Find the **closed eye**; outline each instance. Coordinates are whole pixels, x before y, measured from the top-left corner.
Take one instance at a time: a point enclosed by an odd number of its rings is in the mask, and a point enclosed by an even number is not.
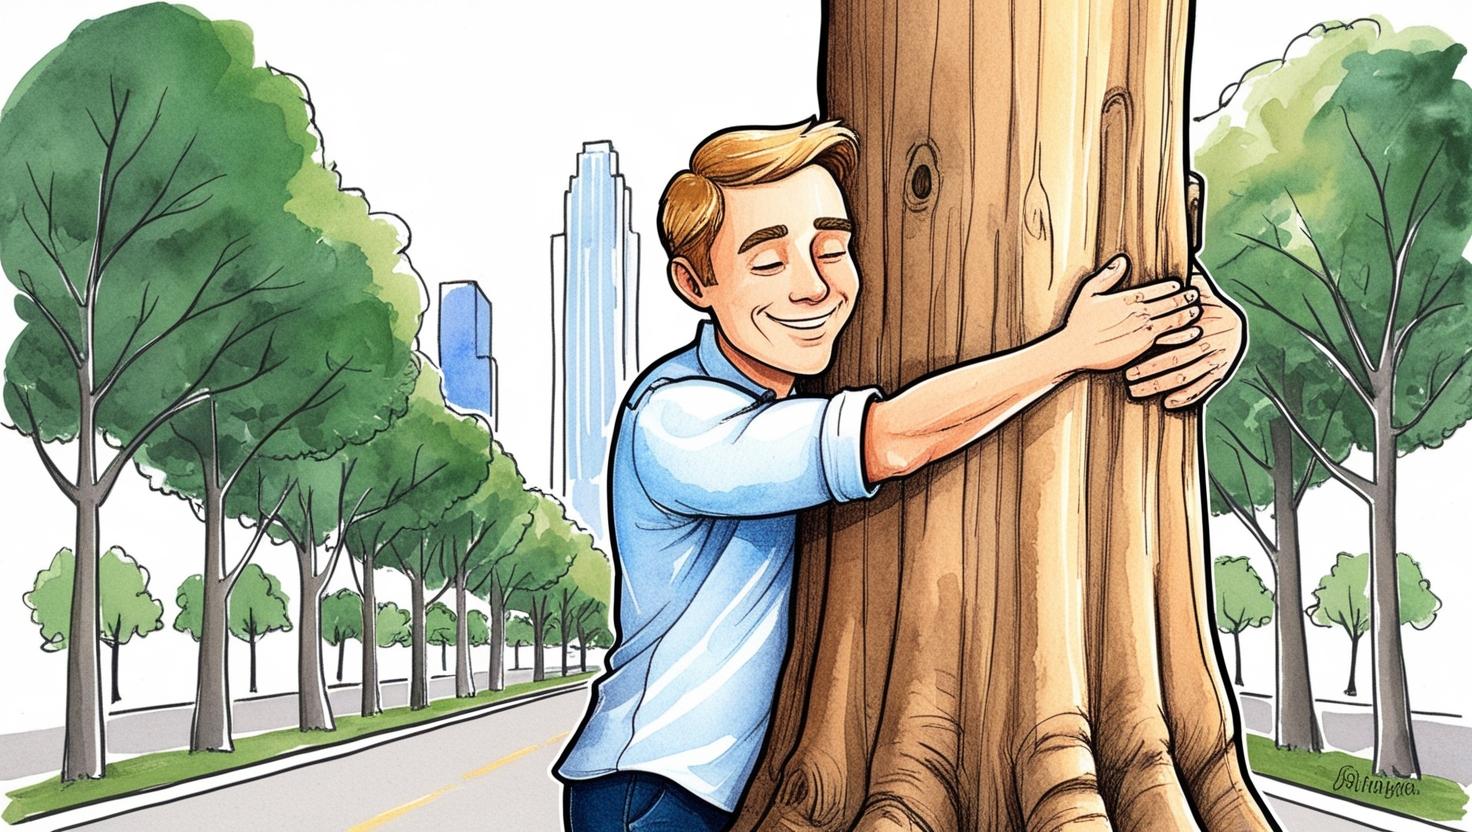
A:
[[[846,256],[848,252],[844,249],[839,251],[826,253],[819,255],[819,259],[826,262],[831,262],[839,260]]]
[[[756,264],[751,267],[751,271],[765,274],[774,274],[783,267],[784,263],[780,261],[775,261],[768,263]]]

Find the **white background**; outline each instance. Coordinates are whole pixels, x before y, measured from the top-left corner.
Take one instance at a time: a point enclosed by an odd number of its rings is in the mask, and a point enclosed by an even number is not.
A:
[[[612,139],[634,196],[634,229],[642,235],[641,349],[647,361],[688,341],[695,319],[669,292],[654,224],[658,193],[701,138],[724,125],[792,122],[817,111],[815,76],[819,18],[817,2],[437,4],[410,12],[405,4],[199,1],[193,5],[210,17],[242,19],[254,27],[258,58],[298,75],[310,85],[327,149],[351,186],[364,188],[376,208],[400,213],[413,228],[412,258],[428,284],[475,278],[494,303],[494,346],[501,371],[501,438],[535,484],[546,485],[550,384],[549,236],[562,228],[562,195],[582,141]],[[1440,450],[1413,455],[1402,463],[1400,511],[1401,549],[1415,554],[1446,606],[1427,632],[1404,631],[1413,707],[1462,713],[1468,711],[1466,643],[1472,632],[1472,571],[1468,558],[1465,472],[1472,466],[1472,441],[1463,433]],[[70,545],[72,516],[24,438],[7,430],[0,433],[0,497],[7,543],[0,561],[0,733],[61,724],[64,655],[43,653],[20,597],[59,546]],[[193,643],[171,629],[174,587],[198,569],[201,529],[182,502],[159,499],[130,473],[103,510],[103,545],[123,545],[153,571],[153,592],[166,603],[166,630],[124,649],[123,707],[189,700],[193,686]],[[1198,5],[1192,86],[1193,112],[1209,110],[1219,89],[1319,20],[1391,11],[1394,26],[1435,24],[1461,42],[1472,42],[1472,6],[1442,2],[1284,2],[1202,0]],[[81,20],[123,7],[115,1],[8,5],[0,10],[0,93],[9,91],[26,70]],[[1333,483],[1309,495],[1303,510],[1306,592],[1328,568],[1337,552],[1367,550],[1365,507]],[[1315,692],[1340,698],[1349,644],[1340,632],[1310,627]],[[260,644],[262,692],[292,689],[295,634],[272,634]],[[1271,690],[1271,627],[1244,634],[1247,689]],[[1269,584],[1271,572],[1246,533],[1229,518],[1212,521],[1215,554],[1251,554]],[[294,561],[279,549],[257,558],[297,598]],[[380,595],[407,605],[407,585],[384,572]],[[385,651],[385,676],[407,672],[407,649]],[[245,649],[233,647],[233,691],[245,692]],[[0,343],[8,345],[19,324],[9,310],[0,315]],[[1369,701],[1367,648],[1360,667],[1360,701]],[[429,317],[421,343],[434,344],[434,320]],[[357,664],[350,650],[348,678],[357,679]],[[344,568],[332,589],[350,583]]]

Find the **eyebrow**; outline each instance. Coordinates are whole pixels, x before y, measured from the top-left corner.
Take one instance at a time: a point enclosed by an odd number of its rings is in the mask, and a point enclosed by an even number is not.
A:
[[[836,217],[820,217],[814,220],[814,228],[817,230],[835,230],[853,232],[853,224],[849,219]]]
[[[757,230],[747,237],[740,246],[737,253],[740,254],[761,243],[769,240],[778,239],[787,235],[789,229],[784,225],[774,225]]]

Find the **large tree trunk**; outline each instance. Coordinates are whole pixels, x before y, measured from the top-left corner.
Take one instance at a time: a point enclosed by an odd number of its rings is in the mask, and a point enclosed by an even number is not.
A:
[[[456,660],[455,681],[457,698],[469,698],[475,695],[474,682],[470,666],[470,651],[468,629],[468,608],[465,570],[463,566],[456,571],[454,589],[455,593],[456,613],[455,656]]]
[[[505,689],[504,647],[505,649],[505,601],[497,583],[493,583],[489,592],[489,601],[490,657],[488,669],[488,688],[493,691],[499,691]]]
[[[297,551],[300,580],[300,600],[297,626],[298,642],[298,669],[299,729],[303,731],[320,730],[335,731],[335,720],[328,700],[322,651],[321,624],[321,599],[327,576],[318,577],[315,570],[315,557],[311,548],[304,548]]]
[[[429,706],[427,657],[426,610],[425,585],[421,576],[410,573],[411,591],[411,654],[410,707],[415,711]]]
[[[980,443],[883,489],[874,500],[810,511],[801,522],[792,641],[764,751],[735,829],[1204,829],[1231,832],[1272,828],[1248,782],[1209,621],[1199,416],[1128,400],[1118,372],[1075,378]],[[1132,256],[1131,285],[1188,272],[1183,76],[1190,10],[1185,0],[1076,0],[1000,3],[829,0],[823,57],[825,115],[843,118],[861,138],[860,169],[844,184],[856,222],[862,294],[822,388],[877,384],[890,392],[934,370],[1034,340],[1059,325],[1078,284],[1094,266],[1119,249]]]
[[[1293,473],[1293,458],[1296,439],[1285,419],[1276,417],[1270,424],[1269,433],[1273,451],[1274,512],[1276,553],[1272,556],[1275,575],[1274,609],[1276,638],[1275,743],[1280,747],[1318,752],[1322,750],[1322,739],[1314,707],[1309,668],[1301,577],[1301,553],[1296,496]]]
[[[1374,770],[1378,776],[1420,777],[1420,768],[1413,734],[1401,636],[1398,583],[1396,568],[1396,503],[1398,464],[1394,423],[1394,362],[1387,359],[1373,381],[1377,392],[1375,413],[1374,488],[1371,503],[1370,581],[1372,693],[1375,716]]]
[[[540,603],[535,599],[530,603],[534,644],[533,681],[537,682],[545,680],[545,630],[549,617],[546,611],[547,603],[545,595]]]
[[[361,586],[362,604],[362,663],[360,693],[360,712],[363,717],[372,716],[382,711],[377,656],[377,642],[376,631],[377,609],[375,582],[375,567],[376,553],[371,547],[363,554],[363,570]]]
[[[105,772],[105,740],[99,652],[99,598],[97,581],[99,557],[99,510],[106,496],[97,484],[95,408],[90,391],[92,387],[92,363],[90,350],[79,371],[80,416],[78,439],[77,489],[73,588],[69,617],[69,640],[67,650],[66,726],[61,776],[62,782],[103,777]]]
[[[228,597],[230,589],[225,574],[225,526],[223,506],[224,497],[214,462],[209,459],[201,459],[205,480],[205,493],[202,507],[205,524],[205,554],[201,598],[201,637],[198,645],[196,697],[191,730],[191,751],[233,751],[228,672]]]

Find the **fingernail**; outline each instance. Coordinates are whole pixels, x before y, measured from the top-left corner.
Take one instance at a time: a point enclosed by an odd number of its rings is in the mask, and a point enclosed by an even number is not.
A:
[[[1189,312],[1189,317],[1195,318],[1199,313],[1199,309],[1192,307]]]
[[[1188,290],[1186,294],[1186,300],[1191,301],[1196,300],[1197,294],[1196,290]]]

